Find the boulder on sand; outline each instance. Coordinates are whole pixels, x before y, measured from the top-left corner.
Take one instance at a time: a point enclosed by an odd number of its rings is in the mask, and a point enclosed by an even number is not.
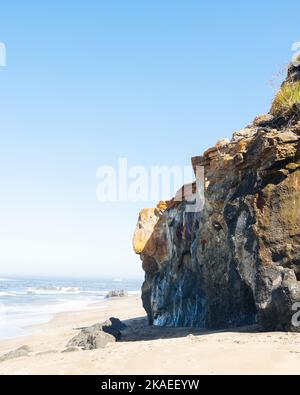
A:
[[[105,299],[107,299],[115,297],[126,297],[128,296],[128,292],[124,290],[113,290],[109,291],[105,297]]]
[[[125,329],[126,325],[116,318],[112,317],[110,319],[102,323],[98,323],[89,327],[81,328],[80,332],[67,343],[67,349],[76,347],[85,350],[89,350],[103,348],[109,343],[114,342],[121,339],[121,330]]]
[[[31,351],[29,347],[30,346],[24,345],[1,356],[0,358],[0,362],[3,362],[8,360],[25,356],[29,356],[28,355]]]

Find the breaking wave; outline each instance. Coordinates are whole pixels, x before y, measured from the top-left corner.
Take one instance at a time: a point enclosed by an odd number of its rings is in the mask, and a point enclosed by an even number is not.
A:
[[[80,293],[80,288],[78,287],[60,287],[51,286],[47,287],[29,288],[28,288],[26,292],[28,294],[32,294],[32,295],[36,294],[40,295],[55,294],[76,294]]]

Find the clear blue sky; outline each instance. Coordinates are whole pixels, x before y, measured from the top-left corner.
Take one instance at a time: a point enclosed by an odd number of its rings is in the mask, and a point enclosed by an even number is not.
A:
[[[230,137],[232,132],[246,125],[257,115],[268,111],[274,93],[269,83],[291,58],[291,44],[300,40],[299,23],[300,1],[241,1],[113,0],[11,1],[1,4],[0,21],[0,40],[7,46],[7,68],[0,68],[0,102],[1,120],[0,167],[1,186],[0,205],[0,273],[90,275],[142,277],[139,260],[131,250],[131,240],[138,213],[144,203],[101,204],[96,199],[96,167],[103,164],[115,165],[119,157],[127,157],[130,165],[184,165],[190,163],[190,157],[199,154],[222,137]]]

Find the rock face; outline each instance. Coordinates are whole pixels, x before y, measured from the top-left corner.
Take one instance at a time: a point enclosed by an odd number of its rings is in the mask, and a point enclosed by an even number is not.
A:
[[[293,304],[300,301],[300,119],[295,117],[291,120],[277,120],[270,114],[256,118],[252,124],[234,134],[230,142],[223,140],[200,156],[191,159],[195,170],[201,165],[204,169],[204,200],[202,210],[195,212],[188,210],[191,201],[185,197],[180,201],[161,202],[156,208],[141,210],[133,241],[135,251],[142,259],[145,279],[142,289],[143,304],[151,324],[158,325],[221,328],[233,327],[258,323],[267,330],[287,330],[300,331],[299,327],[292,324]],[[290,67],[287,79],[297,79],[300,70]]]

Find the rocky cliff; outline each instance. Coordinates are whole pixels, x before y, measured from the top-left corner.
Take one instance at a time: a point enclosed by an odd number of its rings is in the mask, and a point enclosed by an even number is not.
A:
[[[279,97],[278,95],[269,114],[257,117],[251,125],[233,134],[231,141],[222,140],[200,156],[192,158],[193,169],[204,167],[204,181],[204,192],[204,200],[202,210],[194,212],[187,209],[192,197],[162,202],[155,208],[141,210],[133,241],[135,252],[140,255],[145,273],[145,279],[142,289],[142,300],[150,322],[156,325],[191,326],[210,328],[224,328],[257,323],[270,330],[300,330],[292,323],[293,304],[300,301],[300,131],[299,102],[287,103],[289,111],[278,109]],[[290,66],[285,84],[289,86],[299,83],[300,69]]]

